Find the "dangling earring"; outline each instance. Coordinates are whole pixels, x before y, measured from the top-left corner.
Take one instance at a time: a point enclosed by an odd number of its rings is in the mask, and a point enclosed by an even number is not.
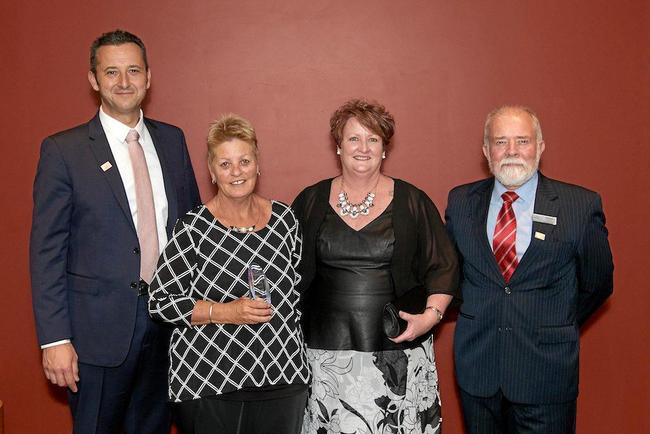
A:
[[[216,180],[215,179],[211,179],[211,183],[214,184],[216,184]]]
[[[338,146],[337,145],[336,151],[336,155],[341,155],[341,148]]]
[[[382,159],[386,159],[386,153],[384,150],[382,153]]]
[[[261,173],[259,169],[257,171],[257,175],[258,177],[261,176]]]

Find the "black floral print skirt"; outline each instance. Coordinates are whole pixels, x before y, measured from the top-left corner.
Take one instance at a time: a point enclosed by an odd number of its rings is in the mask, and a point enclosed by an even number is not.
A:
[[[404,350],[394,350],[374,352],[338,351],[308,349],[307,354],[313,377],[302,432],[319,434],[330,433],[352,434],[389,433],[440,433],[442,423],[438,382],[432,336],[416,348]]]

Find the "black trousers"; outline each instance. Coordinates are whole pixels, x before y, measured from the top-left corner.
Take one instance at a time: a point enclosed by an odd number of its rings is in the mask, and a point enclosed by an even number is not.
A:
[[[487,398],[470,395],[461,389],[461,399],[467,434],[574,434],[576,429],[576,400],[563,403],[551,404],[522,404],[509,401],[500,390],[496,395]]]
[[[296,395],[282,398],[256,401],[236,401],[205,398],[179,403],[174,405],[175,420],[180,432],[186,434],[300,434],[307,400],[307,390]]]
[[[169,334],[162,332],[160,326],[152,321],[148,313],[146,296],[141,296],[138,300],[136,323],[131,345],[125,361],[117,367],[103,367],[79,363],[79,374],[78,393],[73,393],[68,390],[68,399],[73,418],[73,434],[168,434],[171,422],[171,414],[167,391],[167,375],[168,371],[167,350],[169,346]]]

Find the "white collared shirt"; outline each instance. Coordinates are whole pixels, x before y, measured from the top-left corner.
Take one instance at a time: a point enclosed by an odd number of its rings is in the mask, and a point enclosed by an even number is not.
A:
[[[134,224],[137,228],[137,219],[138,213],[136,201],[135,184],[131,162],[126,141],[126,137],[131,128],[106,114],[100,106],[99,117],[122,180],[128,201]],[[168,217],[168,203],[165,191],[161,165],[151,137],[143,121],[143,114],[140,110],[140,118],[137,125],[133,128],[140,134],[139,140],[144,152],[153,191],[156,220],[159,244],[159,250],[161,253],[167,242],[166,226]]]

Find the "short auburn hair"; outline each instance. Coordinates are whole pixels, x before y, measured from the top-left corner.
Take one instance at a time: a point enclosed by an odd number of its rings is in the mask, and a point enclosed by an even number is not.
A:
[[[343,137],[343,130],[349,119],[356,118],[359,123],[369,130],[381,137],[384,147],[388,146],[393,135],[394,135],[395,123],[393,116],[389,113],[383,105],[362,99],[353,99],[348,101],[338,108],[332,115],[330,119],[330,132],[337,145],[341,144]]]

